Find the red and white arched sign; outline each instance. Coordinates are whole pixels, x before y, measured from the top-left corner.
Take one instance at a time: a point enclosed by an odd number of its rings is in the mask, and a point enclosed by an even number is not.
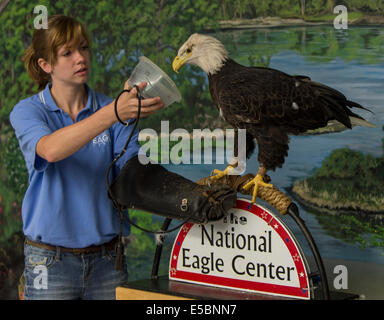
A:
[[[219,221],[203,225],[190,223],[186,223],[179,232],[174,243],[170,260],[169,279],[246,291],[305,299],[311,299],[311,292],[309,284],[307,263],[294,237],[284,224],[276,218],[274,214],[264,208],[245,199],[239,199],[235,207],[231,209],[227,217]]]

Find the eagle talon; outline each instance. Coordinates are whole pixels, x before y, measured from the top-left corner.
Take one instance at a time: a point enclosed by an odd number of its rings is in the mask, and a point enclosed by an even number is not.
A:
[[[248,190],[253,186],[254,188],[252,194],[252,204],[256,202],[256,198],[258,194],[258,190],[259,186],[261,186],[269,188],[273,188],[273,185],[268,183],[265,183],[263,179],[263,177],[259,172],[252,180],[243,186],[243,189],[247,191]]]
[[[228,166],[225,170],[221,171],[217,169],[215,169],[214,168],[213,173],[217,175],[212,175],[212,172],[209,178],[210,182],[211,181],[217,180],[223,177],[228,175],[230,170],[234,169],[233,168],[232,166]]]

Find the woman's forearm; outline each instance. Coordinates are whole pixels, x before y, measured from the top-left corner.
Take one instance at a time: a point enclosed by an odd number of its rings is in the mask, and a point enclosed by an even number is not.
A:
[[[114,109],[115,100],[99,110],[89,117],[74,124],[60,129],[48,135],[41,138],[37,144],[36,149],[37,154],[49,162],[56,162],[64,159],[70,156],[80,149],[98,135],[113,125],[117,120]],[[136,94],[136,89],[132,89],[128,94],[121,95],[118,104],[118,109],[119,117],[124,121],[138,117],[138,102]],[[165,106],[159,97],[141,100],[142,107],[140,117],[146,117],[156,112]],[[139,83],[139,90],[145,88],[146,82]],[[128,89],[128,84],[126,81],[125,89]]]
[[[102,108],[89,117],[74,124],[60,129],[48,135],[41,138],[37,144],[36,149],[37,154],[49,162],[56,162],[64,159],[70,156],[83,147],[94,138],[101,133],[113,125],[116,121],[113,109],[113,103],[112,103]]]

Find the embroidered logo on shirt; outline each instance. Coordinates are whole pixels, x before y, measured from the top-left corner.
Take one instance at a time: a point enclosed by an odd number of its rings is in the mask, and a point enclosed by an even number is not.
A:
[[[109,143],[110,143],[110,138],[109,134],[105,133],[103,133],[93,139],[93,145],[105,145]]]

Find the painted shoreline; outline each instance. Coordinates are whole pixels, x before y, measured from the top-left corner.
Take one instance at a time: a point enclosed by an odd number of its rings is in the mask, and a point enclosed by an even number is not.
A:
[[[289,191],[294,197],[294,198],[304,206],[321,213],[324,213],[332,215],[353,215],[361,218],[379,222],[384,223],[384,209],[376,209],[369,207],[365,204],[360,205],[351,203],[347,205],[346,203],[342,203],[336,200],[328,200],[321,197],[316,198],[311,194],[311,190],[305,191],[300,185],[301,181],[297,181],[292,186]]]
[[[300,18],[291,18],[269,17],[258,17],[251,19],[243,19],[225,20],[219,21],[219,25],[221,30],[237,29],[260,28],[284,27],[289,26],[306,26],[329,25],[333,25],[333,22],[328,20],[311,21],[309,17],[307,20]],[[365,15],[358,18],[348,20],[348,25],[384,25],[384,16],[373,16]]]

